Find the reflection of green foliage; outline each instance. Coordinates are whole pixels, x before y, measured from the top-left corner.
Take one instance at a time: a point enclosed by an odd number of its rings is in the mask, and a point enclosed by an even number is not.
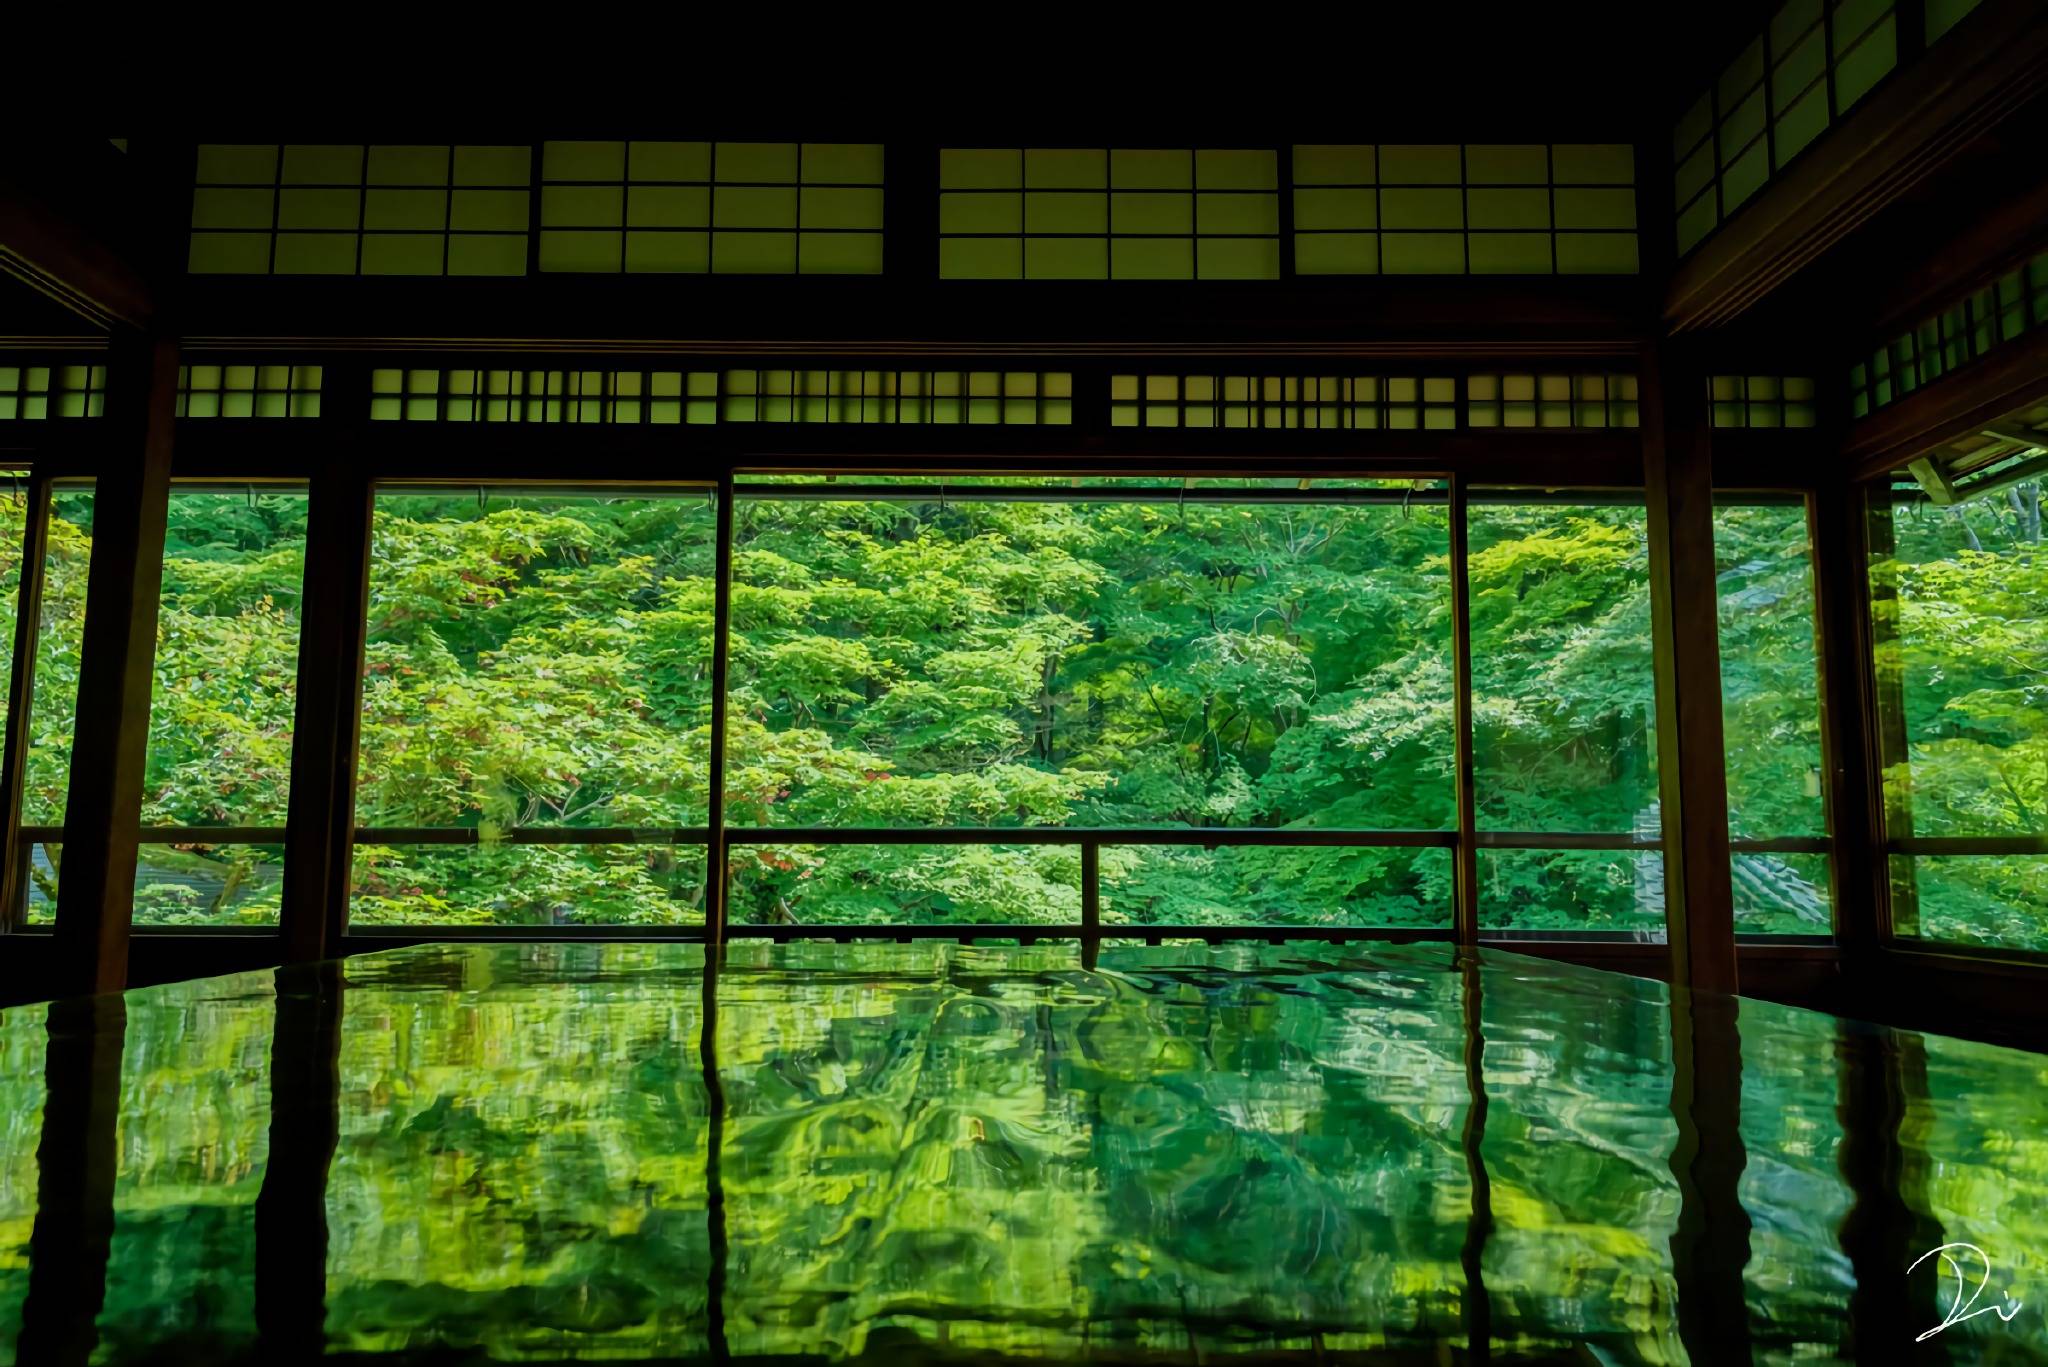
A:
[[[1097,1353],[1225,1356],[1323,1332],[1326,1345],[1432,1351],[1462,1341],[1470,1198],[1462,983],[1441,946],[1332,950],[1105,946],[1098,972],[1078,973],[1071,945],[1018,948],[736,943],[719,980],[725,1338],[732,1358]],[[327,1329],[336,1352],[466,1351],[499,1359],[684,1358],[706,1353],[711,1269],[710,1100],[702,1068],[700,946],[560,943],[424,948],[350,960],[341,1021],[338,1142],[325,1189]],[[1527,1351],[1593,1351],[1605,1362],[1680,1363],[1671,1244],[1679,1228],[1668,999],[1658,984],[1490,955],[1479,971],[1488,1109],[1482,1142],[1493,1226],[1481,1260],[1496,1333]],[[168,1343],[202,1361],[253,1342],[256,1196],[270,1168],[272,979],[254,974],[130,993],[120,1072],[115,1225],[99,1334],[109,1361],[143,1360]],[[1825,1360],[1842,1351],[1854,1273],[1837,1240],[1853,1198],[1845,1183],[1837,1023],[1811,1013],[1743,1002],[1740,1199],[1751,1226],[1745,1297],[1760,1359]],[[1992,1250],[2016,1287],[2041,1273],[2046,1071],[2038,1057],[1929,1036],[1925,1094],[1911,1093],[1900,1142],[1944,1231]],[[44,1012],[0,1013],[0,1355],[16,1340],[35,1206]],[[324,1040],[288,1037],[278,1066],[298,1067]]]

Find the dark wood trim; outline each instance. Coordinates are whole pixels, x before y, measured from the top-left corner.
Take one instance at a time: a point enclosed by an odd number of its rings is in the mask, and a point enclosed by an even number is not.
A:
[[[1872,563],[1892,557],[1896,548],[1893,505],[1866,484],[1861,487],[1862,576],[1866,586],[1862,604],[1864,639],[1861,665],[1872,694],[1864,712],[1870,769],[1863,801],[1872,815],[1871,862],[1865,874],[1875,898],[1866,913],[1874,947],[1890,944],[1900,923],[1917,923],[1917,882],[1910,859],[1894,868],[1888,854],[1891,842],[1914,836],[1902,674],[1896,669],[1879,669],[1879,654],[1895,643],[1899,608],[1895,583],[1869,572]],[[1897,782],[1887,782],[1887,773],[1896,771]]]
[[[1713,529],[1714,497],[1712,455],[1706,424],[1705,377],[1677,347],[1664,343],[1645,349],[1641,377],[1644,477],[1648,515],[1650,597],[1656,678],[1658,757],[1668,923],[1674,982],[1709,991],[1734,992],[1738,983],[1732,901]]]
[[[26,916],[28,860],[22,837],[21,813],[30,740],[35,666],[40,638],[41,602],[46,573],[50,488],[48,478],[36,471],[28,476],[17,611],[6,710],[4,748],[0,748],[0,862],[0,932],[18,929]]]
[[[715,959],[724,943],[729,923],[730,868],[725,812],[729,710],[729,679],[734,528],[733,478],[728,470],[721,478],[716,497],[715,520],[713,630],[711,670],[711,730],[708,769],[707,820],[706,921]]]
[[[1323,276],[1271,281],[940,281],[934,267],[926,276],[751,276],[564,274],[505,279],[197,276],[186,282],[184,340],[196,350],[463,351],[517,356],[578,351],[595,355],[804,355],[845,360],[979,354],[1053,357],[1256,354],[1278,357],[1625,356],[1657,331],[1641,276]]]
[[[1855,479],[1875,479],[1899,468],[1930,449],[1993,424],[2012,411],[2048,398],[2048,327],[2038,327],[1993,348],[1986,356],[1930,383],[1851,425],[1843,449],[1848,476]]]
[[[1836,933],[1852,965],[1879,941],[1886,885],[1872,654],[1866,513],[1862,487],[1844,483],[1817,490],[1809,505],[1816,598],[1816,648],[1819,657],[1826,814],[1831,837],[1830,878],[1834,896]]]
[[[2027,187],[1985,212],[1973,213],[1954,236],[1917,260],[1900,263],[1903,269],[1888,285],[1881,284],[1881,297],[1870,312],[1869,333],[1872,339],[1900,334],[2031,258],[2048,238],[2048,179]]]
[[[1473,737],[1469,570],[1469,530],[1465,481],[1454,474],[1449,481],[1449,557],[1453,661],[1454,793],[1457,843],[1454,848],[1453,921],[1460,944],[1475,945],[1479,934],[1479,884],[1477,862],[1476,794]]]
[[[156,312],[155,299],[143,275],[124,254],[14,175],[0,175],[0,271],[79,316],[89,326],[102,329],[147,326]]]
[[[328,958],[345,927],[351,874],[372,511],[371,485],[352,449],[336,449],[311,482],[299,662],[299,689],[295,711],[281,924],[287,963]],[[338,387],[344,395],[359,388],[346,381]]]
[[[1905,65],[1764,188],[1675,269],[1661,311],[1670,330],[1678,332],[1725,325],[1959,155],[1972,142],[2048,89],[2048,12],[2035,0],[1986,0],[1966,22],[1969,32],[1951,35],[1915,64]]]
[[[124,988],[152,688],[173,441],[173,420],[179,353],[175,341],[141,335],[119,335],[109,362],[105,455],[94,498],[94,530],[65,821],[65,873],[59,884],[55,939],[58,953],[51,988],[60,993],[106,992]]]

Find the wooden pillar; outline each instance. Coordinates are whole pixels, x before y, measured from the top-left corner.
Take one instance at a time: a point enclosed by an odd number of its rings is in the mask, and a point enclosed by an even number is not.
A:
[[[1872,658],[1866,512],[1862,487],[1843,482],[1823,486],[1814,493],[1811,515],[1816,580],[1823,730],[1826,753],[1828,827],[1832,841],[1831,880],[1836,902],[1835,927],[1847,970],[1853,975],[1864,970],[1881,939],[1887,884],[1878,736]]]
[[[1641,385],[1660,789],[1668,927],[1674,984],[1730,993],[1738,988],[1734,941],[1713,533],[1713,487],[1704,374],[1666,341],[1644,349]]]
[[[1479,891],[1476,846],[1476,800],[1472,703],[1472,673],[1470,627],[1468,489],[1463,477],[1455,474],[1450,479],[1448,497],[1453,668],[1454,794],[1456,809],[1457,844],[1454,851],[1453,904],[1454,936],[1459,945],[1476,945],[1479,931]]]
[[[125,986],[171,465],[179,349],[174,340],[136,334],[116,336],[109,355],[106,443],[95,488],[92,550],[65,821],[64,862],[56,914],[52,994],[114,991]]]
[[[715,567],[713,616],[711,725],[707,814],[707,934],[712,962],[722,962],[729,914],[730,873],[725,824],[731,600],[733,568],[734,502],[732,471],[728,468],[722,473],[716,494]]]
[[[337,448],[322,462],[310,485],[306,560],[281,914],[282,951],[285,962],[303,962],[334,956],[345,928],[351,871],[373,491],[351,450]],[[367,384],[353,385],[344,381],[324,395],[326,403],[368,409]],[[344,379],[330,368],[329,379]]]

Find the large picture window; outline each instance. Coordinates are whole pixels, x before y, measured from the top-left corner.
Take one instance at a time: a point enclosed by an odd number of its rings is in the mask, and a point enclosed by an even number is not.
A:
[[[32,672],[28,733],[24,738],[24,780],[21,815],[24,837],[26,921],[33,925],[53,922],[62,854],[61,837],[68,792],[93,527],[93,497],[90,486],[66,486],[50,489]],[[9,602],[18,611],[18,597]]]
[[[699,924],[704,916],[703,844],[709,789],[714,513],[709,490],[583,493],[470,488],[465,490],[385,491],[376,497],[356,815],[358,826],[351,917],[352,924]]]
[[[2048,843],[2048,636],[2040,606],[2048,597],[2048,558],[2042,555],[2042,483],[2028,479],[1969,502],[1939,508],[1912,494],[1879,490],[1874,507],[1872,586],[1894,931],[1905,938],[2000,949],[2048,952],[2048,893],[2038,875]]]
[[[1234,928],[1451,933],[1457,841],[1455,573],[1467,575],[1479,926],[1490,935],[1662,938],[1665,922],[1645,513],[1639,495],[1479,490],[1466,497],[1465,558],[1455,559],[1451,495],[1440,482],[1317,479],[740,475],[733,491],[721,870],[708,865],[717,519],[711,490],[387,489],[376,500],[351,923],[375,926],[703,925],[721,877],[735,932],[780,934],[855,924],[1144,936]],[[1727,606],[1750,605],[1729,637],[1732,779],[1739,841],[1744,930],[1826,932],[1825,813],[1806,796],[1818,755],[1809,567],[1802,508],[1771,506],[1723,510]],[[1790,794],[1775,767],[1805,763]]]
[[[1656,758],[1646,516],[1640,498],[1561,495],[1554,498],[1476,493],[1468,517],[1475,803],[1479,840],[1479,925],[1496,931],[1586,932],[1662,937],[1664,906]]]
[[[296,683],[307,498],[298,490],[183,486],[169,498],[133,916],[137,927],[276,925],[279,915]],[[29,857],[28,913],[32,923],[53,917],[62,853],[61,830],[91,528],[90,495],[59,489],[53,496],[42,603],[44,627],[37,654],[25,818],[42,829]]]
[[[1807,509],[1801,497],[1724,503],[1715,509],[1715,548],[1734,914],[1737,933],[1826,935],[1831,929],[1818,659],[1815,645],[1813,566]]]
[[[747,483],[736,503],[727,821],[745,827],[1168,829],[1190,833],[1188,844],[1105,843],[1100,854],[1107,925],[1449,926],[1449,858],[1370,839],[1316,848],[1202,848],[1200,830],[1447,831],[1453,823],[1448,525],[1441,490],[1330,481],[1039,481],[874,484],[863,494],[820,483]],[[992,847],[760,845],[743,833],[732,858],[734,922],[795,920],[799,906],[890,907],[912,922],[1076,920],[1076,854],[1071,843]]]

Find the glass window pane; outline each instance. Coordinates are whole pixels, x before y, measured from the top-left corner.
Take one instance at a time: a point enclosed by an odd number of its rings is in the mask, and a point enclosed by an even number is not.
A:
[[[1811,547],[1804,505],[1717,506],[1714,523],[1730,831],[1737,838],[1761,839],[1826,834]]]
[[[4,699],[11,684],[13,662],[13,643],[18,615],[23,546],[27,525],[26,477],[17,473],[0,492],[0,697]],[[5,707],[0,707],[0,742],[4,742],[6,727]]]
[[[1478,822],[1484,829],[1658,834],[1653,678],[1647,575],[1646,517],[1642,506],[1474,503],[1469,512],[1475,784]]]
[[[1256,926],[1342,928],[1362,927],[1447,928],[1451,925],[1452,859],[1449,849],[1365,848],[1120,846],[1101,851],[1101,914],[1103,926]]]
[[[349,914],[350,927],[469,925],[510,926],[701,926],[705,918],[705,853],[701,844],[530,844],[488,841],[475,845],[382,844],[366,841],[355,845]]]
[[[286,820],[296,686],[308,498],[297,492],[219,493],[175,489],[169,504],[142,817],[144,826],[282,826]]]
[[[1481,849],[1477,853],[1480,927],[1484,930],[1541,931],[1593,931],[1660,942],[1666,940],[1663,859],[1660,851],[1612,850]]]
[[[1450,823],[1447,532],[1442,504],[1179,502],[1177,488],[1152,501],[998,502],[916,497],[882,503],[743,498],[736,514],[728,818],[735,826],[1309,825],[1440,829]]]
[[[1939,837],[2048,834],[2048,700],[2039,684],[2048,666],[2048,629],[2041,606],[2048,601],[2048,558],[2040,555],[2042,483],[2029,480],[1995,496],[1944,509],[1917,503],[1900,506],[1891,519],[1896,551],[1873,564],[1879,693],[1890,731],[1903,740],[1906,752],[1887,756],[1886,784],[1896,834]]]
[[[145,842],[139,849],[134,891],[134,922],[136,926],[203,927],[250,925],[277,926],[280,916],[284,855],[284,845],[182,843],[175,845]],[[53,878],[60,850],[53,844],[48,851]]]
[[[1736,933],[1740,935],[1829,935],[1833,930],[1829,855],[1818,853],[1781,853],[1737,850],[1731,855],[1731,880]]]
[[[730,850],[730,920],[737,925],[818,924],[1078,924],[1081,918],[1079,846],[885,845],[736,845]]]
[[[53,490],[49,520],[23,802],[23,823],[33,825],[62,825],[68,792],[70,751],[73,735],[91,544],[93,496],[89,489],[70,488]]]
[[[357,811],[360,825],[503,829],[545,827],[673,829],[706,820],[713,514],[708,494],[612,497],[488,490],[485,494],[379,494],[376,506]]]
[[[1913,856],[1893,855],[1891,861],[1895,931],[1902,937],[1995,949],[2048,953],[2048,856],[2031,855]]]

